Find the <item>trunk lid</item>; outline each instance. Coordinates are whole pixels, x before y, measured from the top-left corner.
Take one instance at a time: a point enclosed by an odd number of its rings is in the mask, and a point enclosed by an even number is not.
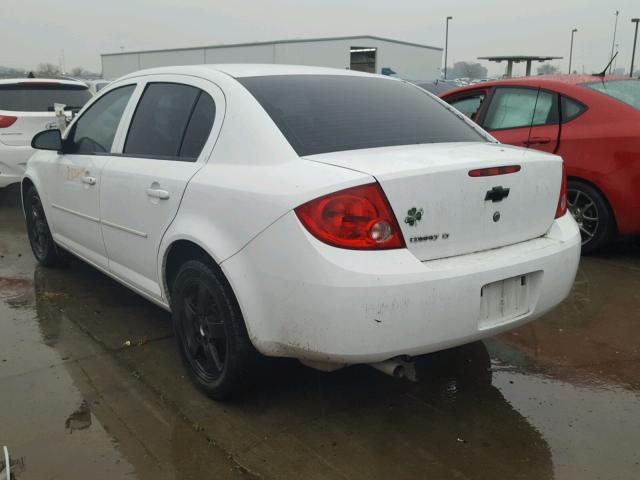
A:
[[[309,160],[351,169],[373,175],[382,187],[398,221],[408,249],[422,261],[465,254],[521,242],[541,236],[549,229],[554,219],[561,187],[562,161],[558,156],[491,143],[442,143],[346,151],[310,156]],[[519,165],[521,169],[515,173],[490,176],[471,177],[468,172],[475,169]]]

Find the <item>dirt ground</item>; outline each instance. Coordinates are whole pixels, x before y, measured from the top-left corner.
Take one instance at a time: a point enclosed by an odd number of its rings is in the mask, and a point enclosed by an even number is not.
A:
[[[418,382],[394,379],[363,365],[322,374],[291,361],[279,362],[259,389],[232,403],[218,403],[205,398],[191,386],[177,357],[168,314],[78,260],[66,269],[50,270],[35,265],[28,243],[15,188],[0,199],[0,444],[9,446],[15,479],[225,479],[229,478],[354,479],[640,479],[640,241],[622,241],[596,256],[583,258],[572,294],[557,310],[532,324],[489,340],[418,359]]]

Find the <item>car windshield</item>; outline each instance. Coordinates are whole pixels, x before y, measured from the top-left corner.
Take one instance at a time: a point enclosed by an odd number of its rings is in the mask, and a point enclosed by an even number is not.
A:
[[[610,80],[583,84],[583,86],[601,93],[627,104],[640,111],[640,79],[628,79],[626,80]]]
[[[16,83],[0,85],[0,110],[22,112],[40,112],[53,111],[54,102],[64,104],[69,108],[80,108],[91,98],[91,94],[86,86],[65,84],[24,82],[22,83]]]
[[[386,79],[345,75],[283,75],[239,78],[239,82],[246,87],[267,112],[297,153],[301,156],[348,150],[403,145],[430,143],[488,141],[485,137],[430,95],[408,83]]]

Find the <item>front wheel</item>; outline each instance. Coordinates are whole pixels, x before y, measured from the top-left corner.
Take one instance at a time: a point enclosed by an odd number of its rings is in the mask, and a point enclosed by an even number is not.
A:
[[[55,244],[50,231],[40,197],[35,187],[31,186],[27,192],[24,202],[26,220],[28,236],[33,254],[37,261],[42,265],[48,267],[55,267],[64,265],[68,263],[68,254]]]
[[[615,234],[615,221],[611,210],[607,202],[600,192],[589,184],[576,180],[569,180],[567,186],[568,209],[576,221],[580,229],[582,240],[582,253],[589,254],[605,246]]]
[[[234,395],[250,386],[260,362],[260,356],[249,340],[243,318],[234,295],[221,273],[212,269],[210,265],[198,260],[189,260],[180,268],[172,289],[171,300],[173,325],[181,356],[195,385],[211,398],[221,399]]]

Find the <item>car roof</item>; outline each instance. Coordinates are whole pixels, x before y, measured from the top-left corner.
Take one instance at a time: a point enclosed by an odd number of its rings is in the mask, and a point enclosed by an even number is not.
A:
[[[39,78],[26,78],[14,78],[0,79],[0,85],[15,84],[51,84],[70,85],[87,87],[86,83],[77,80],[69,79],[61,79]]]
[[[383,76],[346,69],[331,68],[323,67],[276,64],[246,64],[239,63],[235,64],[209,64],[182,66],[161,67],[134,72],[122,77],[125,78],[155,74],[178,74],[197,75],[205,77],[212,72],[220,72],[236,78],[263,76],[288,75],[336,75],[359,76],[369,77],[373,76],[392,79],[392,77]]]
[[[445,92],[441,95],[446,96],[451,94],[455,94],[470,90],[480,89],[485,87],[500,86],[524,86],[545,87],[553,89],[553,87],[560,88],[588,83],[616,80],[628,80],[630,77],[614,75],[608,75],[603,77],[595,75],[588,75],[545,75],[513,78],[489,81],[468,85]]]

